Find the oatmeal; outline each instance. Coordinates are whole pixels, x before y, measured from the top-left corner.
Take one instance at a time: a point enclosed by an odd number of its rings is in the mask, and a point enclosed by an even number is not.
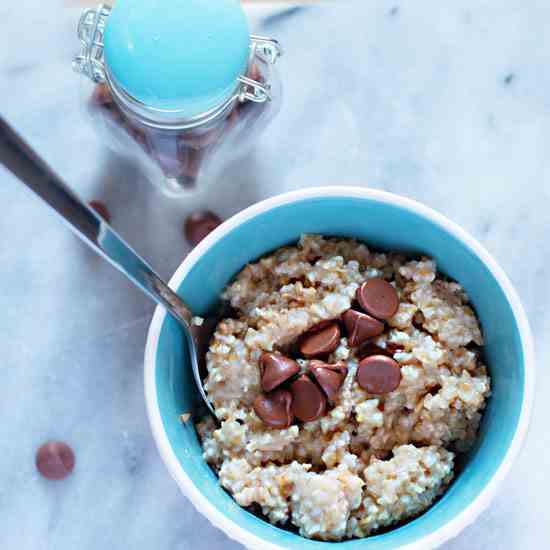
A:
[[[364,244],[351,240],[304,235],[296,246],[284,247],[244,268],[224,292],[236,315],[219,323],[208,350],[206,388],[218,419],[207,418],[197,425],[205,458],[218,474],[221,484],[241,506],[256,506],[273,525],[294,525],[304,537],[333,541],[365,536],[421,514],[445,491],[452,479],[456,454],[467,451],[473,443],[490,390],[490,378],[479,356],[483,340],[479,323],[461,286],[438,275],[435,262],[428,258],[413,260],[396,253],[371,252]]]

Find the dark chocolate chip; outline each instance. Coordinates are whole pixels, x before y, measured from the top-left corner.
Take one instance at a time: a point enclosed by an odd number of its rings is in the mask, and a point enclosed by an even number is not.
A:
[[[258,395],[254,402],[253,407],[258,417],[268,426],[281,429],[289,427],[293,423],[292,403],[293,399],[290,391],[283,389],[277,389],[267,394],[263,393]]]
[[[110,223],[111,219],[110,213],[106,205],[101,201],[95,200],[89,201],[89,206],[100,216],[107,222]]]
[[[333,322],[305,337],[300,346],[300,352],[307,357],[314,357],[330,353],[338,347],[340,340],[340,329],[337,323]]]
[[[319,385],[330,400],[334,400],[343,384],[347,374],[347,368],[343,362],[333,364],[329,364],[318,360],[312,360],[309,364],[309,368]]]
[[[268,392],[274,389],[296,374],[300,371],[300,366],[293,360],[278,353],[272,353],[264,352],[260,358],[261,374],[261,383],[263,391]]]
[[[247,72],[247,78],[248,78],[257,82],[263,82],[263,77],[261,72],[260,69],[257,64],[251,64]]]
[[[369,315],[350,309],[343,314],[342,318],[346,327],[348,335],[348,343],[351,347],[355,347],[359,346],[365,342],[370,338],[380,335],[384,329],[384,324],[380,321]]]
[[[73,451],[66,443],[58,441],[50,441],[43,444],[37,451],[35,460],[36,466],[41,475],[52,480],[59,480],[64,478],[70,474],[74,468],[75,462],[75,457]]]
[[[105,105],[107,106],[113,103],[113,98],[108,87],[105,83],[99,83],[94,89],[92,96],[92,102],[98,105]]]
[[[389,393],[393,391],[399,386],[401,379],[401,373],[399,364],[393,359],[387,356],[381,355],[373,355],[362,360],[359,364],[357,371],[357,378],[358,384],[370,394],[379,395]]]
[[[197,178],[199,173],[204,156],[204,152],[202,150],[191,147],[178,147],[177,160],[181,174],[191,179]]]
[[[324,415],[326,408],[326,398],[319,387],[307,375],[303,374],[291,384],[292,399],[292,410],[295,416],[300,420],[304,422],[312,421]]]
[[[221,223],[221,219],[214,213],[210,211],[205,210],[192,213],[185,221],[184,228],[185,237],[192,246],[195,246]]]
[[[362,309],[371,315],[379,319],[387,319],[393,316],[397,312],[399,305],[399,297],[394,287],[388,282],[380,278],[372,278],[363,283],[357,291],[356,297]]]

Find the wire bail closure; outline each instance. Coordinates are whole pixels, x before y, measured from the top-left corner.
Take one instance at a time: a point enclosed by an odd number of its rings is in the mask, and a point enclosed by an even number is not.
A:
[[[81,48],[79,54],[74,57],[73,64],[74,71],[85,75],[97,84],[106,81],[103,51],[104,44],[103,39],[107,19],[111,12],[111,7],[101,3],[96,9],[88,9],[84,10],[79,20],[77,31],[78,37],[81,43]]]
[[[277,41],[270,38],[257,35],[251,35],[250,54],[250,59],[252,59],[257,55],[261,57],[267,63],[274,65],[278,59],[282,54],[282,49]],[[271,100],[271,86],[267,83],[261,83],[246,76],[242,76],[238,78],[242,85],[239,95],[240,102],[249,101],[261,103]]]

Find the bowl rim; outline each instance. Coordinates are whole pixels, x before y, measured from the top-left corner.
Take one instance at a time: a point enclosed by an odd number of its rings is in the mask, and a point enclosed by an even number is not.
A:
[[[457,224],[431,208],[412,199],[377,189],[351,186],[321,186],[283,193],[261,201],[237,213],[219,226],[194,248],[178,267],[169,282],[170,289],[176,290],[203,254],[228,233],[248,220],[282,205],[309,199],[328,198],[352,198],[367,199],[391,204],[420,215],[444,229],[468,247],[486,265],[506,296],[518,327],[524,360],[524,389],[521,411],[512,441],[504,457],[493,476],[475,499],[457,516],[430,534],[402,547],[402,550],[430,550],[456,536],[469,525],[487,508],[510,469],[519,452],[526,435],[532,410],[535,383],[534,346],[527,316],[516,291],[504,271],[482,245]],[[161,330],[167,313],[161,306],[156,306],[147,336],[144,367],[144,385],[147,413],[155,441],[162,459],[178,486],[199,512],[231,538],[250,548],[260,547],[266,550],[283,550],[284,547],[259,537],[227,518],[207,499],[193,483],[182,468],[171,446],[163,425],[157,398],[156,375],[156,357]]]

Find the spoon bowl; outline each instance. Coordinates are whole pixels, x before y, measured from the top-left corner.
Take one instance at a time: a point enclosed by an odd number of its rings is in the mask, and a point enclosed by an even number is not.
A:
[[[516,457],[526,432],[533,397],[535,366],[530,332],[526,315],[510,282],[486,250],[462,229],[440,214],[414,201],[373,189],[336,186],[304,189],[270,198],[240,212],[216,228],[187,256],[170,280],[171,287],[187,297],[191,308],[199,314],[211,311],[228,285],[245,266],[282,246],[294,243],[305,233],[356,238],[375,248],[397,250],[416,255],[425,254],[435,258],[442,272],[459,281],[468,293],[484,328],[486,339],[486,360],[491,372],[493,392],[483,417],[480,434],[475,446],[462,460],[460,471],[450,489],[429,511],[406,524],[368,538],[338,542],[306,540],[294,532],[276,527],[242,508],[222,486],[207,462],[194,425],[184,413],[196,412],[196,392],[190,392],[190,371],[186,364],[187,350],[178,325],[160,307],[156,310],[148,333],[145,355],[145,391],[149,420],[161,456],[175,481],[197,509],[228,535],[248,548],[267,550],[398,550],[429,550],[449,539],[470,523],[490,502]]]

